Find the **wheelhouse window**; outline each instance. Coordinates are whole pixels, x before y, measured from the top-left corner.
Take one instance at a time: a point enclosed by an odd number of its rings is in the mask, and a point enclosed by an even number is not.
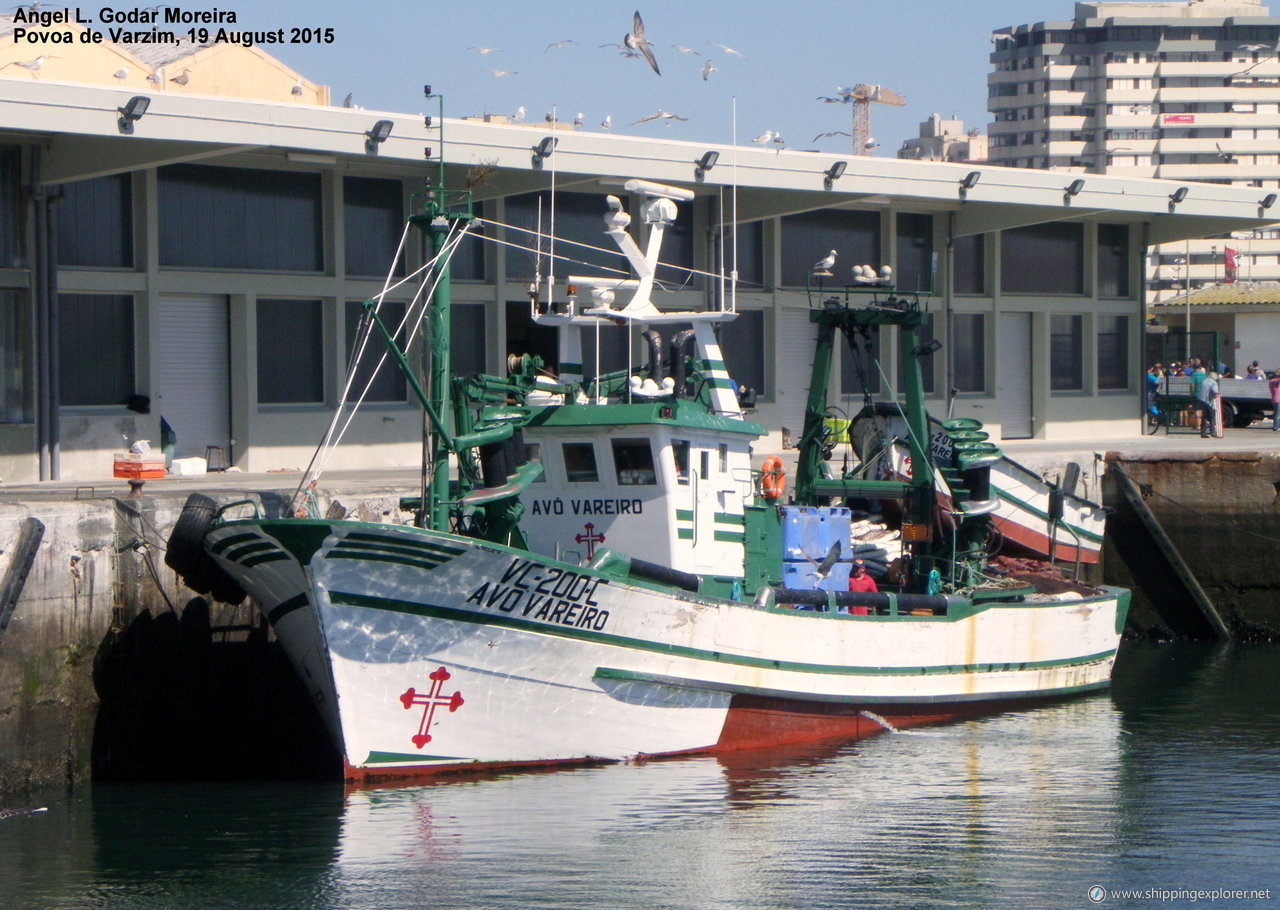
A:
[[[672,451],[677,482],[682,485],[687,485],[690,481],[690,443],[686,440],[672,440]]]
[[[613,439],[611,443],[618,485],[652,485],[658,482],[650,444],[647,439]]]
[[[599,478],[594,445],[588,442],[562,443],[562,451],[567,481],[571,483],[591,483],[598,482]]]

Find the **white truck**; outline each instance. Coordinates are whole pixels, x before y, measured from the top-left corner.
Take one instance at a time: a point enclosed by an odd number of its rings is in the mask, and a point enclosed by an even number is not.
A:
[[[1223,421],[1223,425],[1240,428],[1247,427],[1255,421],[1272,415],[1275,406],[1273,402],[1268,381],[1241,379],[1219,379]],[[1190,377],[1169,377],[1161,381],[1157,393],[1157,400],[1164,410],[1183,401],[1188,402],[1193,399]]]

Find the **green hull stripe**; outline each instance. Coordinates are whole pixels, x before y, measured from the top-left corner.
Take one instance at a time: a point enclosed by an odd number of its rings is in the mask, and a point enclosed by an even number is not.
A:
[[[239,560],[239,564],[246,568],[251,568],[261,564],[284,560],[286,561],[291,559],[290,555],[277,549],[273,549],[272,551],[266,552]]]
[[[1025,670],[1087,665],[1112,658],[1116,652],[1114,648],[1097,654],[1047,661],[903,667],[857,667],[772,660],[705,650],[560,626],[508,616],[475,613],[448,607],[409,603],[372,596],[336,591],[330,593],[330,601],[337,605],[402,613],[410,615],[505,628],[525,632],[579,640],[636,650],[737,666],[842,676],[952,675],[1001,670]]]
[[[741,531],[715,530],[713,534],[713,539],[720,542],[743,543],[745,536],[745,532]]]
[[[1110,678],[1092,683],[1058,687],[1050,690],[1035,689],[1012,692],[935,695],[873,696],[867,695],[845,696],[816,696],[811,693],[799,693],[789,690],[777,690],[743,685],[727,684],[689,678],[681,678],[602,667],[598,667],[594,675],[595,679],[653,683],[678,688],[794,699],[798,698],[829,703],[915,704],[968,702],[1062,696],[1106,688],[1110,685]]]
[[[309,601],[306,593],[297,595],[282,602],[269,612],[267,617],[272,626],[276,625],[280,619],[289,613],[307,606]]]
[[[448,546],[433,542],[390,538],[384,534],[374,534],[358,532],[352,532],[345,535],[340,545],[353,547],[372,546],[381,550],[417,553],[423,551],[445,558],[460,556],[466,551],[462,547]]]
[[[365,766],[377,764],[395,764],[402,765],[408,763],[448,762],[473,761],[475,759],[452,756],[430,755],[420,754],[371,751],[363,764]]]
[[[448,562],[446,560],[434,561],[427,559],[420,559],[401,554],[391,553],[382,554],[363,551],[353,552],[346,551],[340,548],[335,548],[326,557],[332,559],[365,560],[372,562],[382,562],[412,566],[429,572]]]
[[[694,533],[692,529],[682,528],[677,529],[677,538],[683,540],[694,540]]]
[[[242,543],[251,542],[261,542],[261,537],[252,533],[243,533],[229,536],[219,541],[208,549],[215,554],[220,554],[225,550]]]

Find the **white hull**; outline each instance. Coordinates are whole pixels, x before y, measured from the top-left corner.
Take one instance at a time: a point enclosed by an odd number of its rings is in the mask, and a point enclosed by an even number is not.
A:
[[[1090,599],[953,607],[950,616],[855,616],[764,608],[646,586],[517,551],[404,526],[291,520],[229,523],[210,530],[207,544],[217,560],[257,599],[324,715],[346,759],[348,779],[359,781],[410,777],[472,766],[629,759],[641,756],[760,747],[810,739],[868,735],[886,728],[942,720],[1019,700],[1068,695],[1108,685],[1128,594],[1111,588]]]

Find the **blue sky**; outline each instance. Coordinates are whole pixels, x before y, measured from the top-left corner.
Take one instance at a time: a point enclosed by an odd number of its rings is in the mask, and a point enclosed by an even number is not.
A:
[[[264,48],[312,80],[331,86],[334,104],[352,92],[356,105],[373,110],[436,113],[421,99],[424,82],[444,95],[444,115],[510,114],[525,106],[528,120],[539,121],[554,107],[561,121],[583,112],[587,129],[596,129],[608,114],[615,133],[721,143],[746,143],[767,129],[782,133],[789,147],[848,153],[851,141],[842,135],[814,141],[819,133],[850,129],[850,107],[817,101],[840,85],[877,82],[906,96],[906,107],[872,105],[871,134],[882,144],[878,154],[891,156],[930,114],[959,115],[969,127],[987,128],[986,87],[992,31],[1020,23],[1071,19],[1073,0],[852,0],[829,2],[625,0],[559,0],[553,3],[475,0],[415,4],[377,0],[355,3],[332,0],[278,0],[260,9],[219,5],[236,11],[241,29],[331,27],[336,39],[331,45],[272,45]],[[638,7],[663,75],[655,75],[645,63],[599,45],[620,44]],[[686,122],[631,124],[660,109],[688,118]],[[705,82],[699,72],[708,58],[717,69]],[[711,43],[727,45],[745,56],[733,56]],[[676,44],[698,50],[702,56],[678,52]],[[565,39],[577,43],[548,49],[548,45]],[[489,69],[512,72],[496,78]],[[481,55],[480,46],[499,50]]]

